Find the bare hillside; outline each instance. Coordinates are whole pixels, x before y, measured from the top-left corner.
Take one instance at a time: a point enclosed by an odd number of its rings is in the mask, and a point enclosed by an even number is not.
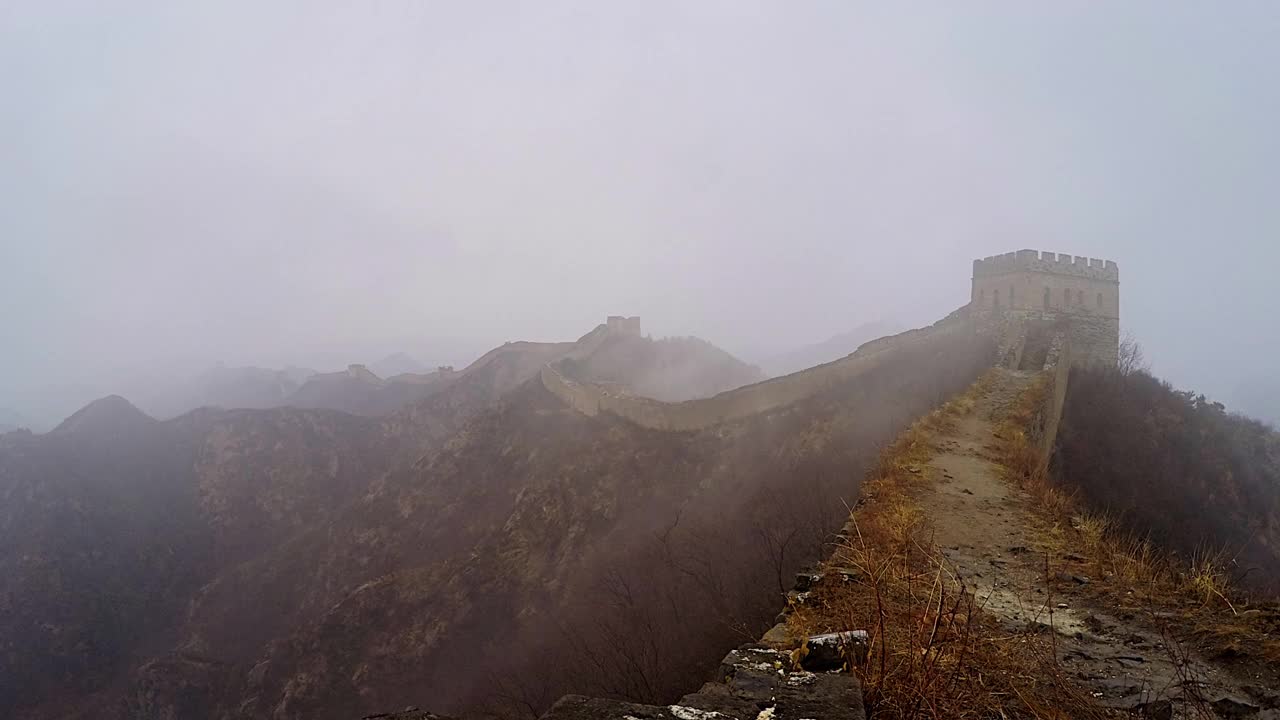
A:
[[[573,343],[507,343],[457,373],[435,378],[430,394],[374,419],[329,409],[201,410],[159,423],[116,396],[92,403],[49,434],[13,433],[0,438],[0,492],[4,498],[3,598],[23,598],[3,615],[9,648],[0,689],[0,708],[26,707],[34,717],[61,717],[111,708],[120,717],[203,714],[185,704],[192,697],[228,712],[256,692],[240,685],[255,666],[259,683],[299,683],[308,671],[298,643],[316,642],[339,653],[320,634],[330,614],[354,602],[398,602],[384,596],[384,587],[455,588],[428,598],[440,637],[483,631],[468,625],[467,616],[521,632],[539,612],[552,617],[580,568],[565,558],[584,558],[620,522],[639,523],[650,502],[662,516],[689,496],[722,451],[712,442],[641,431],[623,422],[584,418],[563,407],[536,382],[545,363],[572,357],[594,378],[669,392],[713,392],[756,377],[745,366],[700,340],[660,341],[611,334],[603,326]],[[388,682],[371,677],[351,696],[276,685],[267,702],[287,708],[316,701],[359,705],[373,686],[387,692]],[[473,681],[475,672],[423,648],[415,672],[454,674],[455,701],[480,702],[459,683]],[[542,596],[540,569],[560,574],[560,591]],[[353,372],[343,378],[386,392],[395,385]],[[387,620],[368,627],[369,637],[397,632],[398,623]],[[565,501],[558,483],[568,483],[583,500]],[[513,582],[510,597],[492,585]],[[453,576],[470,563],[483,570]]]
[[[437,452],[380,480],[338,517],[221,576],[199,592],[178,650],[143,668],[136,712],[147,718],[179,708],[192,697],[227,714],[237,707],[276,717],[348,717],[370,709],[417,703],[441,710],[519,712],[513,693],[541,708],[564,692],[607,689],[648,701],[687,688],[719,658],[725,645],[759,632],[774,614],[784,578],[816,555],[858,487],[856,481],[877,446],[915,416],[972,379],[988,357],[983,343],[973,338],[908,354],[897,364],[798,405],[710,431],[691,433],[654,432],[607,415],[589,418],[568,409],[535,380],[469,422]],[[582,664],[585,658],[605,664],[594,673]],[[678,596],[683,620],[670,616]]]
[[[594,378],[688,388],[692,362],[672,358],[720,357],[695,340],[665,344],[637,338],[616,343],[590,334],[580,342],[555,346],[509,343],[458,374],[438,393],[379,419],[317,409],[203,410],[160,424],[115,399],[86,410],[60,434],[6,436],[0,451],[0,477],[15,548],[38,547],[63,571],[61,584],[51,586],[28,555],[6,553],[5,596],[27,598],[8,635],[15,639],[0,703],[29,717],[339,717],[408,704],[513,715],[546,705],[567,690],[618,692],[642,701],[685,689],[715,663],[725,647],[767,625],[786,575],[819,553],[875,448],[911,419],[970,381],[989,360],[989,345],[977,337],[952,335],[809,400],[700,432],[655,432],[607,414],[587,418],[542,387],[536,368],[570,350]],[[115,616],[94,615],[107,596],[137,592],[139,604],[111,603]],[[77,524],[87,529],[52,544],[41,530]],[[88,503],[86,493],[106,494],[119,501]],[[62,506],[88,509],[65,517],[53,513]],[[52,626],[63,641],[53,644],[41,634]],[[673,616],[673,597],[692,602]],[[662,381],[664,358],[678,371]]]
[[[1264,423],[1226,412],[1223,406],[1192,392],[1181,392],[1143,372],[1125,374],[1111,369],[1073,372],[1053,468],[1059,478],[1080,490],[1094,508],[1114,514],[1118,521],[1188,557],[1224,553],[1238,582],[1275,591],[1280,589],[1280,435]]]

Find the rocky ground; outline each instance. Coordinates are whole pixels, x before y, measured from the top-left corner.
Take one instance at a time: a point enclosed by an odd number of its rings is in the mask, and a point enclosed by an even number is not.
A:
[[[746,646],[732,651],[724,658],[716,680],[705,684],[698,692],[684,696],[676,703],[665,706],[645,705],[601,698],[572,695],[564,697],[542,716],[542,720],[799,720],[803,718],[830,720],[865,720],[859,682],[843,668],[846,653],[864,645],[860,635],[843,644],[844,638],[826,638],[831,652],[821,652],[822,639],[816,639],[812,652],[800,655],[771,648],[763,644]],[[411,708],[401,713],[368,716],[363,720],[445,720],[439,716]]]
[[[1096,588],[1113,581],[1106,577],[1091,577],[1092,559],[1078,553],[1063,552],[1063,528],[1055,528],[1035,509],[1033,497],[1007,480],[997,453],[997,425],[1002,413],[1033,379],[1025,374],[1001,371],[973,412],[956,424],[955,430],[936,439],[938,451],[928,465],[937,481],[934,492],[924,494],[919,503],[933,526],[935,540],[958,575],[973,591],[979,605],[1013,631],[1040,624],[1055,633],[1058,658],[1064,671],[1104,707],[1140,711],[1151,717],[1205,717],[1205,711],[1224,717],[1280,718],[1275,669],[1240,667],[1203,655],[1171,611],[1120,607]]]
[[[820,718],[832,720],[863,720],[865,716],[858,681],[839,667],[813,666],[806,662],[793,662],[791,653],[760,646],[734,650],[723,661],[719,680],[705,684],[697,693],[684,696],[678,703],[668,706],[645,706],[577,696],[565,697],[543,716],[543,720],[797,720],[803,718]]]

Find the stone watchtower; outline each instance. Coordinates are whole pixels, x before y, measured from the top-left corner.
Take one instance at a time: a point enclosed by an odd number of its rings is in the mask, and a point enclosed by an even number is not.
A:
[[[1068,344],[1071,362],[1075,364],[1116,363],[1119,343],[1119,271],[1115,262],[1057,253],[1022,250],[974,261],[970,308],[980,330],[996,335],[1004,363],[1014,367],[1033,365],[1056,337]]]
[[[626,317],[624,316],[608,316],[606,322],[606,326],[609,331],[617,334],[639,336],[641,335],[641,324],[639,316]]]

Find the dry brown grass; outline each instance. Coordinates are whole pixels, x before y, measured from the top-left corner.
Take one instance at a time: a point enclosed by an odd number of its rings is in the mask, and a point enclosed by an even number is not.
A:
[[[1231,659],[1253,657],[1273,667],[1280,665],[1280,608],[1273,605],[1242,610],[1239,615],[1227,617],[1217,614],[1210,617],[1193,618],[1193,633],[1206,647],[1211,648],[1216,657]]]
[[[1159,552],[1150,541],[1129,535],[1107,515],[1084,508],[1076,494],[1055,484],[1049,477],[1044,439],[1044,416],[1052,387],[1052,378],[1044,373],[1016,398],[1000,422],[997,435],[999,460],[1007,478],[1033,497],[1032,507],[1053,531],[1043,539],[1047,545],[1058,548],[1059,553],[1079,553],[1090,559],[1096,576],[1113,580],[1140,591],[1144,597],[1181,589],[1178,573],[1174,571],[1168,557]]]
[[[999,427],[999,456],[1009,478],[1033,497],[1033,506],[1049,530],[1042,539],[1061,554],[1077,554],[1086,557],[1094,581],[1089,591],[1116,604],[1143,611],[1150,616],[1177,617],[1194,631],[1185,637],[1197,639],[1205,652],[1230,657],[1249,655],[1269,663],[1280,663],[1280,610],[1273,601],[1253,607],[1248,596],[1232,582],[1234,566],[1232,555],[1221,549],[1203,549],[1184,559],[1129,531],[1116,517],[1085,507],[1081,497],[1054,484],[1049,475],[1042,443],[1043,417],[1052,383],[1047,375],[1039,377],[1011,406]]]
[[[1044,448],[1043,427],[1044,423],[1043,412],[1048,403],[1048,396],[1052,389],[1050,376],[1042,375],[1020,394],[999,423],[997,437],[1000,441],[1000,459],[1008,478],[1030,494],[1043,513],[1056,520],[1067,517],[1076,509],[1076,498],[1050,482]]]
[[[988,390],[992,381],[989,374],[960,396],[916,423],[885,449],[864,488],[864,501],[856,510],[811,602],[801,605],[788,618],[796,635],[865,627],[871,636],[867,660],[853,668],[862,681],[868,710],[877,718],[1094,718],[1110,716],[1069,684],[1054,661],[1051,633],[1009,633],[975,603],[974,593],[952,572],[944,556],[932,542],[928,520],[921,511],[916,497],[933,481],[925,465],[935,453],[934,439],[976,408],[978,396]]]
[[[1057,533],[1045,540],[1063,552],[1079,553],[1090,559],[1096,575],[1123,586],[1143,602],[1173,594],[1198,600],[1202,607],[1221,606],[1234,611],[1230,578],[1230,557],[1222,551],[1207,551],[1196,554],[1188,564],[1158,549],[1149,539],[1134,536],[1108,515],[1086,508],[1075,494],[1053,483],[1049,476],[1043,439],[1043,418],[1053,380],[1046,374],[1037,378],[1012,404],[999,426],[999,456],[1007,477],[1032,496],[1034,508],[1049,527],[1069,527],[1075,532]]]
[[[1116,712],[1099,706],[1068,679],[1056,660],[1055,634],[1040,627],[1012,633],[976,604],[974,593],[951,570],[948,561],[932,541],[932,531],[918,500],[934,481],[928,463],[936,453],[936,441],[978,406],[978,399],[992,388],[994,373],[987,374],[967,391],[915,423],[881,453],[841,542],[809,600],[795,607],[788,620],[793,635],[866,628],[871,638],[867,658],[852,668],[862,681],[868,710],[875,718],[1119,718]],[[1109,516],[1084,509],[1078,497],[1052,484],[1044,464],[1043,412],[1050,389],[1048,378],[1041,378],[1011,402],[998,426],[998,459],[1012,481],[1030,493],[1044,529],[1043,541],[1060,555],[1084,555],[1096,580],[1084,590],[1139,610],[1168,610],[1172,601],[1194,637],[1226,654],[1247,650],[1252,656],[1280,661],[1280,609],[1242,609],[1230,588],[1229,558],[1210,552],[1181,563],[1146,539],[1133,537]],[[1186,650],[1183,639],[1168,636],[1168,646]]]

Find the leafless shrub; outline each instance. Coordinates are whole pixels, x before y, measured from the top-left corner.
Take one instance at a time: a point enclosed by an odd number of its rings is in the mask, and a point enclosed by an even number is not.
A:
[[[1145,355],[1141,345],[1133,334],[1127,332],[1120,342],[1117,361],[1117,370],[1123,375],[1127,376],[1137,372],[1149,372],[1149,366],[1145,359]]]

